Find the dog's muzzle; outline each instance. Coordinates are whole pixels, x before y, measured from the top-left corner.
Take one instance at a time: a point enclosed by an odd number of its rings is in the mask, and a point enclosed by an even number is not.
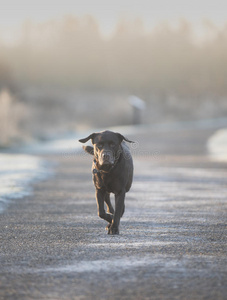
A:
[[[107,165],[105,164],[113,165],[114,163],[114,157],[112,151],[104,151],[100,153],[99,160],[100,165]]]

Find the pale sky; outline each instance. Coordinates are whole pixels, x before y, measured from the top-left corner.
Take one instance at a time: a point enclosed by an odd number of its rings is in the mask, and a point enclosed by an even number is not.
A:
[[[0,0],[0,28],[9,28],[16,27],[24,21],[29,19],[38,22],[42,22],[52,18],[58,18],[68,14],[78,16],[82,16],[86,14],[92,14],[98,21],[103,32],[110,32],[113,28],[119,18],[126,17],[130,19],[137,17],[141,17],[146,27],[154,26],[155,24],[165,20],[172,22],[176,21],[183,17],[194,23],[201,21],[203,19],[209,19],[218,25],[223,25],[227,20],[227,0],[172,0],[117,0],[78,0],[65,0],[61,1],[57,0]]]

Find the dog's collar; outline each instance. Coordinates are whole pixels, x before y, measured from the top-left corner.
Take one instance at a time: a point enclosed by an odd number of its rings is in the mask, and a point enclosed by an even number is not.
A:
[[[95,157],[94,159],[94,163],[96,167],[93,169],[93,174],[102,173],[107,174],[111,172],[116,166],[120,160],[121,158],[121,152],[120,155],[118,157],[115,161],[111,168],[107,171],[103,170],[98,168],[97,163],[97,161]]]

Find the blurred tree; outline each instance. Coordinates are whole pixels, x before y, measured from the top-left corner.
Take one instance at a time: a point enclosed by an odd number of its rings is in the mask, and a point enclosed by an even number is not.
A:
[[[16,86],[15,85],[13,80],[12,73],[11,73],[9,65],[0,61],[0,91],[5,88],[12,89]]]

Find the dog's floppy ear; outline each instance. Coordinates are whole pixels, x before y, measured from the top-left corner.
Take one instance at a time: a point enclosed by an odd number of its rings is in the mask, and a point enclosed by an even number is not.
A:
[[[91,134],[87,137],[79,140],[79,142],[84,143],[85,143],[89,140],[91,139],[93,144],[93,141],[96,135],[96,133],[93,133]]]
[[[94,155],[94,148],[90,146],[83,146],[82,149],[83,147],[84,151],[88,153],[89,154]]]
[[[120,142],[122,142],[124,140],[130,143],[134,143],[134,141],[131,141],[129,140],[119,133],[116,133],[116,134],[119,138]]]

